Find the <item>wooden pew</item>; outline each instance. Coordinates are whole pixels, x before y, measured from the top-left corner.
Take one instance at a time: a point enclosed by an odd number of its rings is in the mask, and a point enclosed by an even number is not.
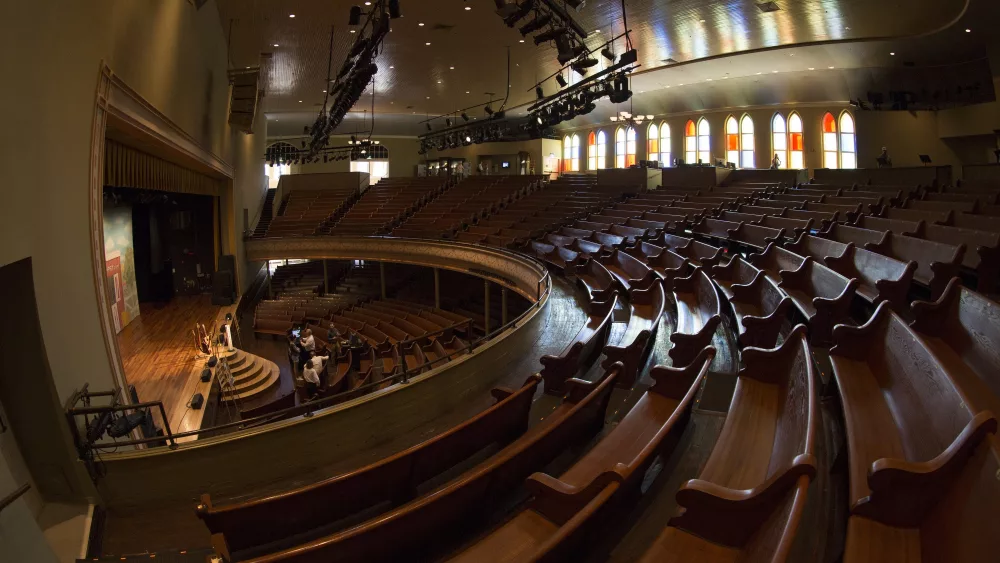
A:
[[[570,380],[568,393],[563,402],[535,427],[480,464],[432,491],[408,503],[346,530],[337,532],[279,551],[246,560],[253,563],[299,563],[320,561],[336,563],[404,560],[434,545],[437,541],[439,532],[483,516],[489,508],[495,507],[503,494],[515,487],[533,472],[542,468],[568,446],[586,441],[602,428],[610,395],[621,369],[621,365],[613,365],[599,381],[593,383],[575,379]],[[226,562],[234,561],[232,554],[224,545],[212,544]]]
[[[727,241],[730,235],[730,232],[740,227],[740,223],[710,218],[704,218],[691,227],[691,233],[720,241]]]
[[[566,248],[536,241],[530,241],[529,246],[536,256],[560,271],[564,271],[568,264],[572,266],[582,260],[580,254]]]
[[[587,322],[559,356],[543,355],[539,360],[544,367],[540,373],[544,383],[544,392],[561,396],[566,392],[565,382],[586,369],[600,354],[607,340],[613,320],[613,314],[618,301],[617,293],[613,293],[608,300],[591,302]]]
[[[567,267],[565,271],[566,275],[576,277],[577,281],[586,292],[591,301],[605,301],[615,291],[616,279],[601,263],[594,258],[589,258],[571,268]]]
[[[804,326],[798,325],[780,347],[772,350],[748,348],[743,351],[744,368],[739,372],[735,392],[722,430],[698,479],[688,480],[676,494],[679,512],[643,556],[641,563],[654,563],[763,561],[782,563],[787,560],[802,517],[810,481],[816,474],[816,443],[820,413],[817,404],[814,373]]]
[[[769,276],[777,275],[781,280],[778,284],[779,288],[790,297],[797,310],[807,319],[811,342],[820,343],[829,341],[834,325],[848,319],[851,300],[859,283],[857,279],[848,279],[810,257],[803,258],[788,250],[779,249],[772,243],[763,254],[750,255],[751,264],[768,271]],[[782,256],[782,251],[802,259],[801,265],[793,270],[783,268],[783,264],[794,261]],[[774,272],[775,267],[782,268]]]
[[[495,388],[492,393],[497,402],[488,409],[435,437],[351,472],[327,478],[299,488],[262,498],[230,505],[214,506],[209,494],[203,494],[195,512],[211,532],[213,545],[223,544],[232,552],[255,548],[331,524],[340,519],[385,501],[400,503],[414,497],[418,485],[456,465],[491,443],[508,444],[527,430],[532,398],[542,378],[534,374],[516,391],[503,388]]]
[[[769,244],[773,242],[782,242],[785,236],[785,232],[784,228],[773,228],[755,224],[740,223],[737,228],[729,232],[729,239],[750,248],[758,250],[763,250]]]
[[[601,366],[608,370],[615,362],[621,362],[623,366],[618,384],[623,387],[632,387],[637,379],[639,370],[654,339],[665,305],[665,293],[662,281],[656,280],[647,290],[634,289],[629,292],[630,317],[624,333],[617,345],[606,345],[604,351],[606,357]]]
[[[889,219],[916,222],[922,221],[929,224],[934,223],[945,225],[952,225],[954,213],[950,211],[931,211],[896,208],[890,207],[883,210],[882,217]]]
[[[673,294],[677,309],[677,328],[669,337],[673,345],[668,354],[673,361],[673,365],[681,366],[686,365],[705,347],[709,345],[721,320],[721,305],[714,285],[701,267],[695,267],[688,277],[674,279]]]
[[[642,261],[656,272],[664,281],[666,291],[672,289],[673,278],[686,275],[690,268],[690,263],[684,258],[668,249],[645,242],[641,242],[634,246],[628,248],[624,251]]]
[[[782,324],[786,317],[792,302],[765,273],[738,256],[734,256],[726,265],[718,265],[712,268],[711,276],[730,304],[737,325],[739,345],[746,347],[774,348]]]
[[[830,213],[837,213],[846,218],[848,222],[854,221],[862,212],[862,204],[850,205],[842,205],[826,204],[806,202],[801,210],[810,211],[814,211]]]
[[[1000,277],[1000,233],[965,229],[932,224],[928,224],[923,228],[922,235],[926,239],[956,246],[965,245],[966,249],[962,259],[962,266],[976,273],[977,279],[977,288],[982,292],[992,292],[996,290],[997,282]]]
[[[642,262],[629,254],[617,249],[610,254],[596,258],[617,280],[618,284],[626,294],[631,288],[644,289],[649,287],[657,277],[654,271]]]
[[[860,327],[836,326],[830,358],[844,413],[847,444],[850,516],[844,562],[931,561],[967,562],[987,560],[996,553],[996,504],[977,516],[969,510],[981,502],[972,494],[982,479],[976,473],[989,446],[986,435],[996,432],[996,418],[988,411],[972,411],[969,399],[952,381],[941,362],[915,331],[883,302],[866,324]],[[984,532],[991,527],[994,538],[968,534],[965,526]],[[997,499],[995,481],[984,492]],[[977,523],[984,518],[992,519],[993,525]],[[976,552],[985,560],[971,557]]]
[[[895,234],[890,232],[881,243],[866,243],[864,248],[901,261],[912,261],[917,265],[912,278],[931,290],[932,299],[939,297],[943,292],[949,281],[959,273],[966,248],[962,245],[954,246],[949,244]]]
[[[958,278],[953,278],[939,298],[934,302],[916,301],[911,305],[915,319],[910,325],[924,336],[923,342],[941,363],[950,378],[970,402],[970,408],[975,412],[987,410],[996,413],[1000,412],[1000,304],[976,292],[962,286]],[[1000,453],[1000,442],[995,439],[996,448]]]
[[[891,231],[897,234],[909,236],[917,236],[924,231],[924,223],[922,220],[918,221],[913,221],[898,219],[891,219],[866,215],[861,215],[857,219],[851,226],[878,231]]]
[[[857,294],[870,304],[875,305],[886,299],[902,313],[908,310],[907,294],[916,268],[916,262],[904,262],[870,251],[858,248],[852,243],[845,244],[836,241],[803,234],[796,242],[786,245],[787,249],[803,256],[810,256],[846,278],[858,280]]]
[[[689,421],[694,399],[714,355],[714,348],[705,348],[691,365],[681,369],[657,365],[649,372],[655,383],[642,396],[615,428],[558,478],[542,473],[535,473],[527,480],[527,487],[534,497],[525,508],[494,531],[447,561],[454,563],[529,561],[577,561],[577,551],[587,543],[588,531],[599,533],[600,527],[618,499],[633,500],[639,497],[644,476],[657,457],[668,457],[676,446]]]
[[[978,215],[966,213],[954,213],[952,225],[956,227],[968,229],[995,232],[1000,232],[1000,223],[996,217],[987,215]]]
[[[842,215],[838,212],[812,211],[806,210],[788,210],[782,215],[785,217],[800,220],[813,220],[815,225],[818,225],[818,230],[826,230],[830,224],[839,220]]]

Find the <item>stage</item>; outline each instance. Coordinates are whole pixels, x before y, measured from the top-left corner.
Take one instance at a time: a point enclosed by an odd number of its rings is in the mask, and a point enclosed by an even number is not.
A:
[[[117,336],[127,382],[135,386],[140,402],[161,400],[164,406],[171,431],[178,433],[200,428],[205,414],[212,382],[202,383],[199,377],[206,358],[197,354],[192,333],[196,323],[203,323],[209,333],[223,322],[227,313],[235,313],[236,305],[224,307],[211,305],[211,294],[193,296],[177,296],[167,304],[140,303],[140,315],[126,326]],[[192,409],[187,406],[195,392],[203,394],[206,405],[199,409]],[[165,430],[158,409],[151,409],[157,425]]]

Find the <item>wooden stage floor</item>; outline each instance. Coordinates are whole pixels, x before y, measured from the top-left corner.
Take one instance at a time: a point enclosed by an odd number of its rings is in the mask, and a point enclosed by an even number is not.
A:
[[[195,351],[192,331],[196,323],[204,323],[210,334],[214,324],[221,323],[227,312],[235,312],[235,306],[223,307],[211,305],[211,295],[179,296],[167,304],[140,303],[140,315],[119,333],[118,340],[127,382],[136,387],[140,402],[162,400],[171,429],[175,433],[200,428],[205,409],[190,409],[187,405],[194,393],[201,392],[207,401],[210,384],[200,382],[199,375],[206,359]],[[162,427],[163,423],[157,409],[152,409],[157,425]]]

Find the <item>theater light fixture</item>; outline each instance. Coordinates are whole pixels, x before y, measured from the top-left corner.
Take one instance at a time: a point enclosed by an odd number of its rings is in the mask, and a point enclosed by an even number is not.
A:
[[[536,90],[535,88],[537,99],[541,100],[545,98],[544,92],[541,86],[536,86]]]
[[[567,81],[565,79],[562,75],[563,74],[557,74],[556,76],[556,80],[560,87],[564,87],[567,85]]]
[[[464,112],[461,115],[462,119],[466,122],[468,122],[470,119],[468,115]]]
[[[362,12],[362,8],[359,6],[352,6],[349,11],[349,21],[348,25],[353,26],[359,25],[360,23]]]

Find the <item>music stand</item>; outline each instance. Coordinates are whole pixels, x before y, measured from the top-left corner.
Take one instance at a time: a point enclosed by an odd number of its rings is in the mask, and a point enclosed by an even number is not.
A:
[[[923,154],[918,155],[921,162],[921,163],[926,166],[932,163],[932,161],[929,155],[924,154]]]

